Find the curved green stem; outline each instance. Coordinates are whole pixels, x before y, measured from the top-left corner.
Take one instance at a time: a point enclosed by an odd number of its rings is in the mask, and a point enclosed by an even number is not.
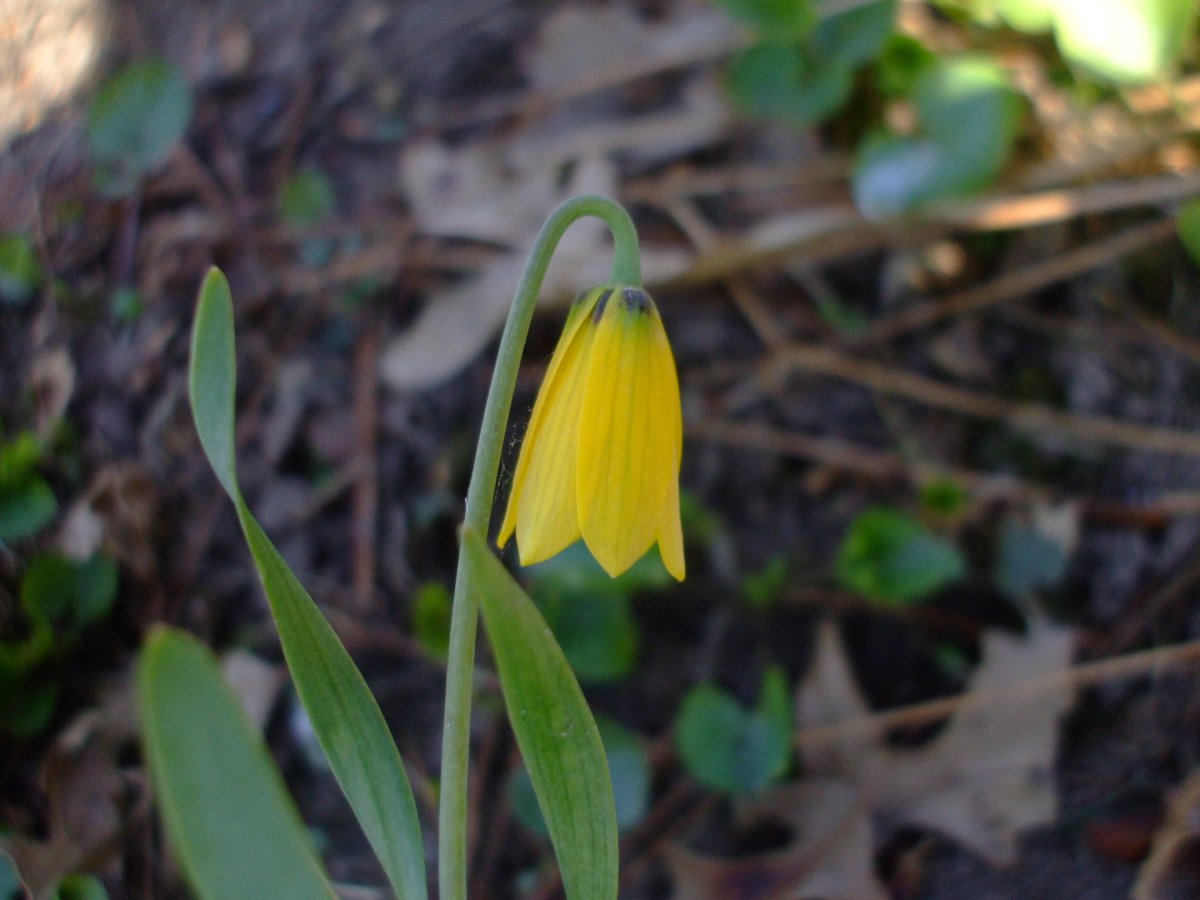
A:
[[[552,213],[537,236],[518,285],[501,340],[483,419],[466,501],[465,524],[482,535],[487,535],[508,417],[525,342],[541,285],[554,250],[568,227],[580,218],[594,216],[602,219],[613,234],[615,248],[611,278],[612,284],[641,286],[640,258],[635,228],[626,210],[606,197],[586,195],[567,200]],[[471,572],[460,549],[452,612],[448,653],[439,814],[439,883],[441,900],[465,900],[467,884],[467,800],[471,703],[479,601],[470,582]]]

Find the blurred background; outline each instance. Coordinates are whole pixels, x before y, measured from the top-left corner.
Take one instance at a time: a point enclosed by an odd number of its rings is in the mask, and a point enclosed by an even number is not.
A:
[[[187,896],[152,804],[131,701],[131,667],[153,622],[183,626],[211,645],[275,757],[343,897],[386,897],[383,875],[336,786],[292,690],[235,516],[198,449],[186,397],[187,345],[197,287],[213,263],[229,275],[238,323],[240,476],[249,503],[362,668],[409,766],[432,862],[448,615],[463,497],[500,328],[529,245],[550,210],[575,193],[603,193],[626,204],[640,229],[646,283],[661,309],[681,373],[685,427],[682,489],[689,578],[672,583],[653,552],[626,576],[610,582],[581,547],[520,574],[552,626],[601,721],[622,823],[624,898],[1200,897],[1195,879],[1200,645],[1200,95],[1193,0],[666,0],[582,2],[0,0],[0,896],[149,898]],[[549,844],[483,649],[476,696],[471,897],[560,897]],[[597,221],[572,227],[552,268],[525,355],[499,497],[570,297],[608,277],[610,241]]]

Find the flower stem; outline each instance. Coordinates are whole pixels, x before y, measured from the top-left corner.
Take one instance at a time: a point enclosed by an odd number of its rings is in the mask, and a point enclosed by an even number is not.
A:
[[[537,299],[550,259],[566,229],[581,217],[596,216],[605,222],[613,235],[615,247],[611,278],[613,284],[641,286],[640,258],[635,228],[625,208],[602,196],[584,195],[564,202],[552,213],[539,232],[522,273],[503,332],[484,413],[466,501],[465,525],[487,536],[508,417],[524,346]],[[448,654],[439,815],[439,883],[441,900],[465,900],[467,885],[467,803],[471,705],[473,690],[474,657],[479,609],[470,566],[460,548],[451,620]]]

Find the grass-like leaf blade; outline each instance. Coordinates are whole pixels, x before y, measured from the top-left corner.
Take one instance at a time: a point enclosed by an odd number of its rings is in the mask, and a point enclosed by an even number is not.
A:
[[[286,897],[298,900],[330,900],[335,896],[320,868],[307,833],[261,738],[255,733],[210,652],[200,642],[178,629],[160,628],[151,634],[141,657],[136,683],[145,747],[159,805],[174,848],[194,890],[203,900],[255,900],[262,897]]]
[[[414,797],[401,760],[385,720],[364,679],[330,625],[256,521],[242,497],[237,481],[234,445],[235,352],[232,302],[226,278],[215,268],[210,271],[200,292],[193,333],[190,384],[193,413],[201,444],[221,484],[231,496],[273,614],[293,681],[333,772],[400,900],[426,898],[423,845]]]
[[[613,792],[602,739],[570,666],[535,605],[473,529],[464,528],[462,540],[500,678],[509,718],[530,776],[555,851],[567,896],[573,900],[609,900],[618,894],[618,833]]]

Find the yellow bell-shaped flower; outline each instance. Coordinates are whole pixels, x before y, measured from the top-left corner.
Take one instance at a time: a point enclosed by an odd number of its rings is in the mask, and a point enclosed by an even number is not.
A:
[[[656,542],[666,569],[679,581],[685,574],[678,481],[682,447],[682,420],[678,379],[666,333],[654,303],[640,287],[602,287],[583,294],[574,303],[536,399],[522,445],[498,542],[502,548],[515,531],[522,566],[548,559],[582,537],[599,564],[613,577],[623,573]]]

